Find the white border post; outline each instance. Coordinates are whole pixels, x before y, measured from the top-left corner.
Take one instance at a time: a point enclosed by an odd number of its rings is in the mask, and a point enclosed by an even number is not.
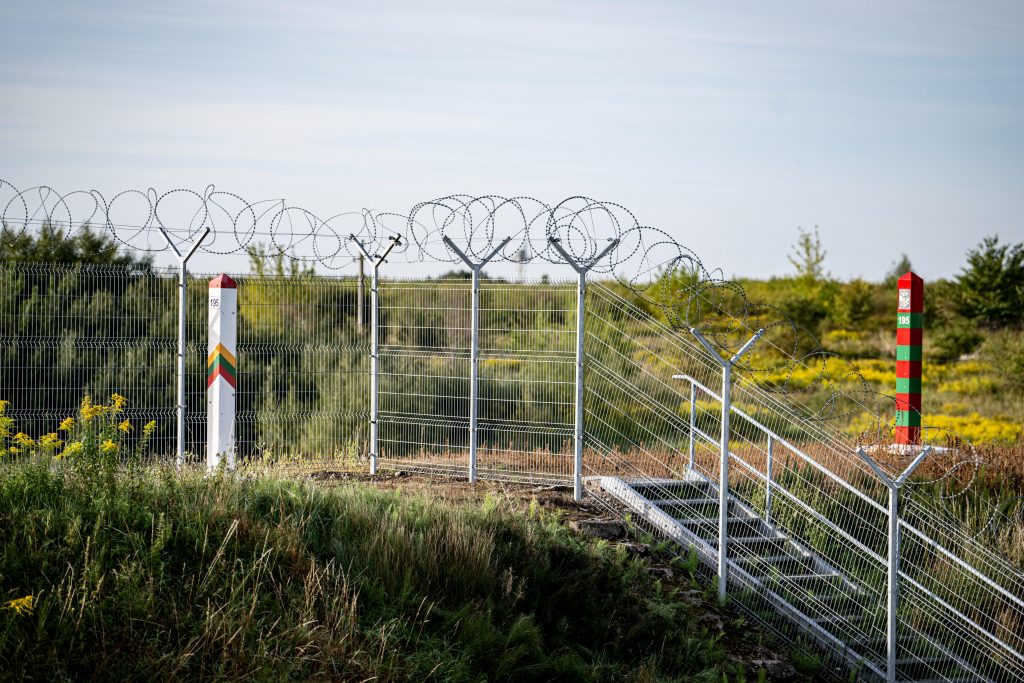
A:
[[[695,446],[696,408],[695,404],[696,396],[696,383],[690,382],[690,411],[688,455],[689,456],[688,471],[692,472],[694,467],[695,453]]]
[[[187,268],[188,262],[211,231],[211,227],[207,226],[184,256],[161,225],[158,227],[166,242],[179,261],[179,306],[178,329],[177,386],[177,404],[176,408],[177,422],[176,464],[180,467],[184,464],[185,430],[186,404],[185,385],[186,318]]]
[[[470,448],[468,480],[471,484],[477,482],[478,446],[478,401],[479,379],[479,288],[481,269],[491,260],[511,241],[510,236],[478,263],[472,262],[452,241],[449,237],[445,236],[443,240],[447,247],[452,251],[470,268],[472,273],[471,286],[471,359],[469,425]]]
[[[722,396],[720,454],[719,501],[718,595],[719,603],[725,603],[727,584],[728,504],[729,446],[731,402],[731,371],[733,366],[756,342],[766,331],[761,329],[750,338],[731,359],[725,360],[718,352],[696,328],[691,328],[691,332],[710,354],[722,367]]]
[[[932,449],[929,445],[920,453],[903,472],[894,480],[888,476],[862,448],[858,449],[858,453],[888,489],[889,511],[888,529],[887,624],[887,683],[896,683],[897,633],[897,616],[899,599],[900,537],[898,506],[900,488],[923,461]]]
[[[370,451],[369,455],[370,465],[370,474],[374,476],[377,472],[379,452],[379,422],[378,418],[379,406],[379,268],[394,247],[401,244],[400,238],[396,235],[390,238],[391,243],[382,255],[371,254],[359,239],[350,234],[350,239],[354,242],[365,257],[372,265],[371,292],[371,303],[370,400]]]
[[[573,486],[574,500],[578,502],[582,499],[582,460],[584,444],[584,372],[585,308],[586,278],[588,271],[618,245],[619,239],[613,239],[610,244],[595,257],[586,262],[577,262],[560,246],[558,238],[549,237],[549,242],[562,257],[578,274],[575,365],[574,454]]]
[[[228,471],[235,470],[235,440],[236,396],[238,369],[237,354],[237,283],[231,278],[223,273],[211,280],[208,289],[208,331],[206,392],[207,396],[207,439],[206,460],[208,470],[213,471],[219,468],[223,462]]]

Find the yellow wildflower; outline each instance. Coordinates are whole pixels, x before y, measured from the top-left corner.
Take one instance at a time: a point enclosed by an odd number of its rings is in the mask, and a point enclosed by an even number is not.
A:
[[[68,417],[61,422],[59,426],[59,430],[64,431],[71,431],[75,425],[75,421],[73,417]]]
[[[63,452],[57,458],[63,458],[72,457],[81,453],[83,449],[83,444],[79,440],[74,442],[68,443]]]
[[[115,413],[119,413],[123,408],[127,402],[127,399],[118,393],[114,392],[111,397],[111,411]]]
[[[101,445],[101,449],[103,453],[110,453],[117,450],[118,446],[114,441],[110,439],[106,439]]]
[[[45,450],[53,450],[60,446],[63,442],[57,438],[59,436],[55,433],[50,433],[39,437],[39,443]]]
[[[144,436],[148,437],[156,430],[157,424],[154,419],[146,424],[143,428],[143,432]]]
[[[106,406],[102,405],[94,405],[90,396],[86,395],[81,402],[80,411],[83,420],[87,422],[100,415],[106,410]]]
[[[20,453],[20,449],[14,446],[9,447],[9,452],[15,454]]]
[[[31,446],[35,444],[34,440],[26,434],[22,432],[20,432],[13,437],[14,441],[23,446]]]
[[[17,614],[22,615],[31,614],[33,611],[33,595],[29,595],[21,598],[11,600],[3,604],[3,608],[15,611]]]
[[[4,400],[0,400],[0,413],[3,413],[10,404],[10,401]]]
[[[133,427],[127,418],[118,425],[118,429],[122,432],[126,434],[133,430]]]

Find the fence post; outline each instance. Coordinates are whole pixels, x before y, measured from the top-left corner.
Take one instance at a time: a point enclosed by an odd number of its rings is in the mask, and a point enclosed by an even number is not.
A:
[[[724,359],[696,328],[692,327],[690,331],[722,367],[722,396],[720,451],[719,506],[718,598],[720,603],[724,603],[727,589],[728,503],[729,446],[731,403],[731,371],[733,366],[754,344],[765,333],[764,328],[758,331],[728,360]]]
[[[887,653],[887,683],[896,683],[897,623],[899,595],[900,545],[899,512],[898,505],[899,490],[916,468],[920,465],[931,450],[930,446],[924,449],[898,477],[894,480],[887,475],[862,448],[858,449],[858,453],[888,489],[889,516],[888,521],[887,596],[887,629],[886,633]]]
[[[382,255],[370,254],[362,242],[350,233],[350,238],[357,246],[365,258],[371,261],[372,265],[371,290],[371,321],[370,380],[370,450],[369,455],[371,476],[377,474],[379,451],[379,304],[379,268],[394,247],[402,243],[397,235],[390,238],[391,242]]]
[[[479,297],[480,277],[482,268],[510,242],[512,238],[507,238],[479,263],[472,262],[465,253],[460,250],[449,237],[445,236],[443,240],[447,247],[457,255],[471,270],[471,354],[469,424],[470,450],[468,480],[471,484],[477,482],[478,446],[478,401],[479,379]]]
[[[186,403],[185,382],[186,323],[187,315],[187,264],[212,229],[207,226],[191,247],[187,253],[183,255],[162,226],[158,226],[167,244],[179,261],[179,300],[177,366],[177,404],[176,408],[177,426],[176,463],[179,467],[184,464]]]
[[[586,276],[589,270],[612,250],[620,240],[614,239],[598,255],[586,262],[579,262],[572,258],[562,247],[557,238],[549,237],[549,243],[578,274],[575,365],[574,412],[574,458],[573,481],[574,500],[578,502],[582,499],[582,458],[584,446],[584,371],[585,310]]]
[[[226,469],[235,470],[235,428],[237,372],[237,284],[228,276],[223,274],[210,281],[208,300],[209,332],[207,366],[207,468],[215,471],[221,464],[222,458],[226,458]]]
[[[766,480],[765,503],[765,518],[768,523],[772,525],[772,493],[773,471],[773,459],[774,441],[773,437],[769,434],[767,443],[766,466]]]
[[[692,380],[690,383],[690,411],[688,455],[689,457],[688,471],[692,472],[694,467],[695,453],[695,440],[696,412],[695,399],[696,401],[696,385]]]

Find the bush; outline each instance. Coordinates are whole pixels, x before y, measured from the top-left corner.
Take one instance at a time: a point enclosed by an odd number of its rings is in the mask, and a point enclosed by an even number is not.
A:
[[[968,252],[967,265],[957,280],[959,285],[958,310],[965,318],[981,323],[991,328],[1024,323],[1024,243],[1014,245],[1000,244],[997,236],[985,238],[977,248]]]

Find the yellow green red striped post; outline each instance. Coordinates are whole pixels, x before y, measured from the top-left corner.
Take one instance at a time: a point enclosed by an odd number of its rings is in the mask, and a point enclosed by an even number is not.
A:
[[[235,406],[238,377],[237,344],[237,284],[229,277],[223,274],[210,281],[208,302],[209,326],[207,369],[207,467],[214,470],[224,463],[229,470],[235,467]]]
[[[922,351],[923,329],[922,319],[923,307],[923,280],[912,272],[908,272],[898,279],[897,339],[896,358],[896,411],[895,440],[897,444],[920,445],[922,393]]]

